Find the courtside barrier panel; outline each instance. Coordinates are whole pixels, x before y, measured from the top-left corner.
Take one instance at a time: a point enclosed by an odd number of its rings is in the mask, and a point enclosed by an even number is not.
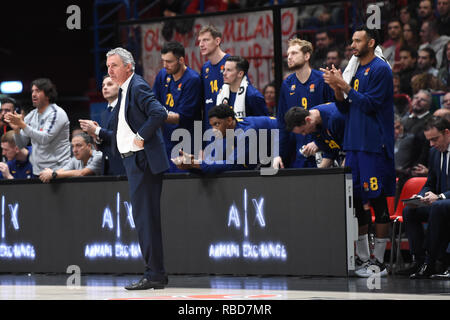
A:
[[[351,176],[346,169],[286,169],[273,176],[263,176],[257,171],[229,172],[213,177],[205,177],[186,173],[165,175],[161,200],[164,255],[167,272],[171,274],[218,274],[346,276],[353,268],[353,250],[351,184]],[[144,267],[141,257],[128,192],[126,177],[87,177],[56,180],[48,185],[37,180],[0,181],[0,272],[51,272],[64,273],[69,265],[78,265],[83,273],[142,273]]]

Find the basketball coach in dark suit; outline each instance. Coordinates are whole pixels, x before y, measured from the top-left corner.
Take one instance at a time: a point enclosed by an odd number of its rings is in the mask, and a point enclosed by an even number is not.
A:
[[[446,270],[445,265],[449,265],[449,255],[446,251],[450,238],[450,181],[449,168],[450,146],[450,122],[444,118],[436,117],[432,117],[425,123],[424,133],[431,146],[429,158],[429,171],[426,183],[418,195],[426,206],[422,206],[414,208],[406,206],[403,212],[410,249],[416,260],[410,269],[411,273],[410,278],[415,279],[433,278],[440,279],[450,279],[448,269]],[[422,225],[425,222],[429,223],[425,234]],[[439,268],[437,261],[440,261]],[[439,273],[445,270],[442,274]]]
[[[110,77],[120,86],[117,105],[112,115],[112,127],[113,133],[112,148],[120,154],[127,174],[134,219],[138,235],[140,247],[146,266],[144,275],[139,282],[126,286],[126,290],[162,289],[169,282],[164,269],[161,226],[160,201],[162,189],[162,173],[169,168],[169,164],[162,135],[161,128],[167,118],[167,111],[157,100],[147,82],[140,76],[134,73],[134,59],[130,52],[122,48],[116,48],[107,53],[107,66]]]

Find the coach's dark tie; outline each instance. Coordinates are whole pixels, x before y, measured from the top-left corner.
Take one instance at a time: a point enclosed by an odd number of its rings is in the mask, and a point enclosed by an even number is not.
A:
[[[120,106],[122,97],[122,88],[119,88],[118,99],[116,106]]]
[[[119,88],[118,94],[118,98],[115,108],[117,109],[115,113],[115,116],[113,117],[117,117],[120,109],[120,107],[122,96],[122,88]],[[111,110],[111,112],[113,111],[115,110]]]
[[[441,176],[440,180],[441,184],[441,193],[443,193],[447,191],[447,166],[448,168],[447,159],[447,155],[448,151],[446,151],[441,154],[443,154],[443,158],[441,172]]]

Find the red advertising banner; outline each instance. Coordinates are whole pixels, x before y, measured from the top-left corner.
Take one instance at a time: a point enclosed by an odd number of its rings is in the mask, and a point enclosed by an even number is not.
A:
[[[250,80],[255,87],[262,89],[265,85],[274,80],[272,63],[274,50],[273,45],[273,26],[272,11],[263,11],[196,18],[181,20],[169,20],[162,22],[141,25],[142,43],[142,55],[143,73],[146,80],[152,85],[157,74],[162,67],[160,50],[165,41],[179,41],[185,48],[187,65],[200,73],[202,65],[206,62],[206,58],[201,56],[198,45],[198,31],[205,25],[212,24],[222,32],[223,36],[221,49],[232,55],[239,55],[245,57],[250,63],[249,75]],[[297,9],[282,10],[282,35],[283,45],[295,33],[297,24]]]

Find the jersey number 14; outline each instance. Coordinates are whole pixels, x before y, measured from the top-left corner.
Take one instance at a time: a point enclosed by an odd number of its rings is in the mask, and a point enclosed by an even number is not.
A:
[[[212,80],[211,82],[210,80],[211,93],[219,92],[218,91],[218,85],[217,80]]]

